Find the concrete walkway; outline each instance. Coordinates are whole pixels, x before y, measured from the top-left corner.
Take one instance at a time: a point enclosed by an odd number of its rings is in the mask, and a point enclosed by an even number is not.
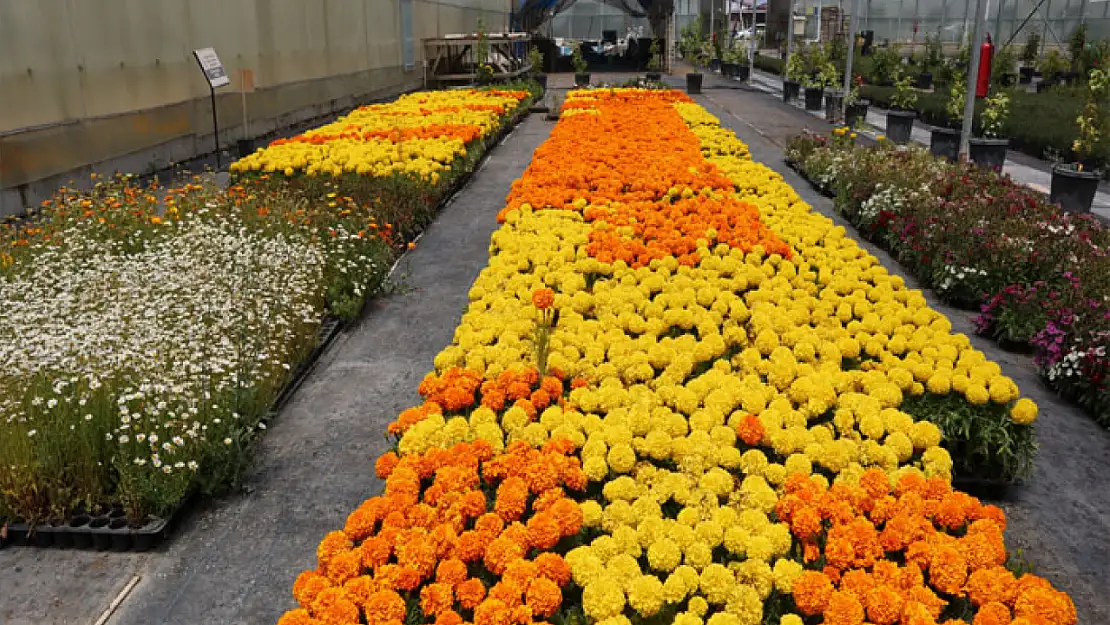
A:
[[[1024,395],[1036,400],[1042,411],[1036,426],[1040,448],[1033,477],[1024,486],[1013,490],[1010,500],[998,502],[1008,513],[1007,545],[1031,563],[1034,570],[1071,595],[1077,606],[1080,623],[1110,623],[1110,537],[1110,489],[1105,488],[1106,476],[1110,474],[1110,431],[1101,428],[1075,405],[1055,395],[1042,383],[1030,357],[1003,351],[995,342],[974,335],[973,313],[946,306],[932,291],[924,291],[931,307],[946,315],[953,324],[953,331],[969,335],[974,346],[1000,365],[1019,385]],[[827,124],[797,108],[772,99],[760,91],[748,89],[714,89],[696,99],[748,144],[753,158],[780,173],[807,203],[845,228],[859,242],[853,226],[835,214],[831,200],[815,191],[807,182],[785,164],[783,150],[788,139],[804,128],[828,128]],[[864,241],[860,244],[877,257],[892,274],[901,275],[911,287],[922,288],[888,253]]]
[[[1019,182],[1046,195],[1049,193],[1051,182],[1051,165],[1047,163],[1026,155],[1019,155],[1011,151],[1003,168],[1003,172]],[[782,81],[781,77],[753,69],[750,86],[759,91],[773,96],[782,101]],[[866,126],[858,130],[872,139],[885,133],[887,110],[871,106],[866,119]],[[1096,195],[1092,208],[1092,212],[1105,220],[1110,220],[1110,193],[1100,190]],[[927,147],[930,143],[931,134],[926,125],[916,121],[910,137],[914,142]],[[736,80],[713,74],[711,79],[722,84],[732,83],[739,84]],[[825,116],[824,109],[818,111],[805,111],[809,115],[823,120]],[[789,105],[804,111],[803,105],[799,100]],[[1041,166],[1032,166],[1034,160]]]
[[[433,356],[451,341],[473,281],[488,261],[488,243],[512,181],[521,175],[535,149],[548,135],[552,125],[533,114],[515,129],[400,262],[393,276],[401,281],[399,292],[376,300],[360,322],[344,331],[260,441],[254,469],[246,480],[248,492],[208,502],[182,520],[168,544],[150,554],[122,554],[10,547],[0,551],[0,625],[93,625],[116,596],[137,578],[137,583],[106,625],[273,625],[284,611],[296,606],[290,591],[297,573],[315,566],[315,547],[326,532],[342,527],[349,512],[365,499],[381,491],[372,469],[375,458],[388,449],[385,426],[402,410],[418,402],[417,385],[432,366]]]

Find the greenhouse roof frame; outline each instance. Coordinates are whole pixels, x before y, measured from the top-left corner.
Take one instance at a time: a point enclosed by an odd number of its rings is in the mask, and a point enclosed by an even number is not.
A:
[[[526,30],[535,30],[556,14],[564,11],[577,2],[577,0],[522,0],[519,13],[522,24]],[[619,9],[633,17],[646,17],[653,20],[670,13],[673,7],[673,0],[597,0],[602,3]]]

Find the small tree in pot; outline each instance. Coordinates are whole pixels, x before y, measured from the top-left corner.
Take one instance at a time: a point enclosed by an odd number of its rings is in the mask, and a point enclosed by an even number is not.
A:
[[[786,103],[798,98],[800,86],[800,82],[806,72],[805,63],[805,54],[804,49],[797,49],[787,60],[784,71],[785,77],[783,84],[783,98]]]
[[[981,137],[973,137],[969,139],[969,156],[971,161],[981,166],[1000,171],[1004,164],[1009,139],[1002,137],[1003,128],[1009,113],[1009,97],[1007,93],[999,91],[987,99],[980,119],[981,125]]]
[[[854,128],[862,126],[866,121],[870,101],[866,99],[862,99],[859,94],[859,89],[863,84],[863,79],[861,75],[855,74],[852,82],[852,86],[846,97],[845,120],[846,125]]]
[[[1039,32],[1033,31],[1026,40],[1021,54],[1022,66],[1019,71],[1019,82],[1022,84],[1031,84],[1036,68],[1036,62],[1039,54],[1041,39]]]
[[[571,61],[575,74],[575,86],[580,87],[590,86],[590,74],[587,72],[588,64],[582,53],[580,44],[576,42],[572,46],[572,56]]]
[[[532,78],[540,85],[542,89],[546,90],[547,82],[547,76],[544,70],[544,55],[539,50],[537,46],[533,45],[528,53],[529,64],[531,67]]]
[[[945,110],[948,127],[931,127],[930,152],[938,157],[942,157],[954,162],[958,160],[960,144],[960,130],[966,99],[966,78],[963,72],[957,72],[954,76]]]
[[[659,39],[654,38],[651,43],[649,49],[649,53],[650,57],[647,64],[646,80],[650,82],[661,82],[662,58],[660,47]]]
[[[819,69],[817,79],[825,93],[826,121],[833,123],[841,123],[843,99],[845,95],[841,88],[841,75],[833,61],[828,61]]]
[[[827,84],[828,70],[827,66],[831,65],[823,49],[819,46],[812,46],[806,50],[806,72],[803,80],[805,107],[806,111],[813,111],[820,110],[822,106],[824,90]],[[836,73],[835,66],[832,66],[832,74]]]
[[[886,130],[887,137],[893,142],[900,145],[909,142],[916,113],[915,107],[918,95],[912,86],[912,78],[898,71],[895,82],[895,91],[891,98],[891,110],[887,113]]]
[[[1076,121],[1079,128],[1079,134],[1072,146],[1076,160],[1068,164],[1058,164],[1053,167],[1049,202],[1060,204],[1066,212],[1089,212],[1101,177],[1099,170],[1104,154],[1106,115],[1106,101],[1110,91],[1110,73],[1103,69],[1097,68],[1090,71],[1087,84],[1087,100]]]

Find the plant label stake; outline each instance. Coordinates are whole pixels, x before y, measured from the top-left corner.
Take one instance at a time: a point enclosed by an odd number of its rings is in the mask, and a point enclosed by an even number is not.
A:
[[[205,75],[210,88],[210,95],[213,123],[217,170],[221,169],[221,162],[218,118],[216,105],[215,90],[230,84],[230,80],[214,48],[210,47],[194,50],[193,54],[200,68]]]

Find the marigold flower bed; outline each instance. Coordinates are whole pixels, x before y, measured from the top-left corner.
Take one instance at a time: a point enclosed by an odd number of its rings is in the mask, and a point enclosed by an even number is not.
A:
[[[388,624],[667,623],[723,625],[846,623],[1076,623],[1071,598],[1034,574],[1010,572],[1004,543],[1005,513],[951,487],[953,460],[938,426],[899,409],[906,401],[932,394],[971,405],[982,385],[1007,419],[1028,427],[1037,409],[938,314],[828,220],[812,212],[777,174],[749,160],[744,145],[680,92],[600,89],[569,94],[562,119],[512,191],[456,335],[419,388],[425,402],[402,413],[389,429],[397,447],[375,462],[385,492],[365,502],[319,544],[317,568],[300,574],[292,590],[300,607],[283,615],[280,624]],[[966,390],[932,384],[924,365],[975,377]]]

